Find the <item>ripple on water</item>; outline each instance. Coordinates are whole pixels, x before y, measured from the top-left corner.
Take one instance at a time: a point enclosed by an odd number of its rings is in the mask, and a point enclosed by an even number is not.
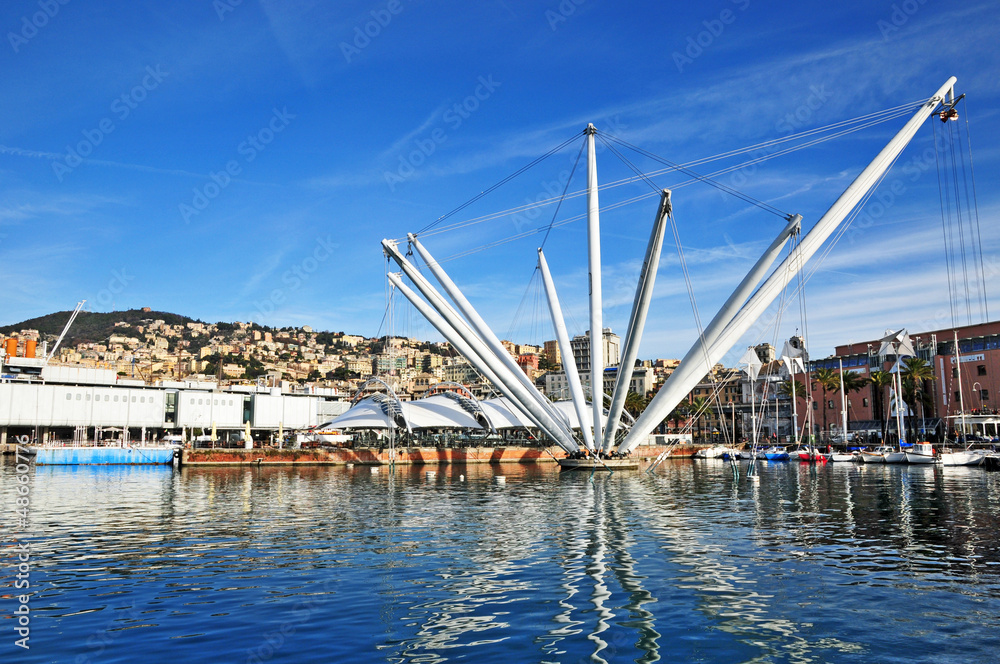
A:
[[[989,661],[990,633],[1000,624],[1000,487],[983,473],[764,464],[759,483],[734,482],[728,465],[670,461],[655,473],[560,474],[547,467],[504,466],[505,486],[493,483],[494,466],[442,468],[431,482],[416,468],[373,474],[337,468],[249,469],[37,468],[33,480],[32,649],[24,661],[132,662],[136,652],[168,654],[170,661],[346,661],[442,662],[579,661],[958,662]],[[11,482],[0,483],[4,514],[11,514]]]

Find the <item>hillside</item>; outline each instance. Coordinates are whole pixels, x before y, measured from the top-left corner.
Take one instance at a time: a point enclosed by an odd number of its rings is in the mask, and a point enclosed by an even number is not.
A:
[[[139,324],[143,321],[162,320],[171,325],[181,325],[191,322],[200,322],[188,317],[166,312],[134,310],[103,313],[95,312],[80,312],[63,343],[65,348],[84,342],[92,342],[96,343],[104,341],[115,332],[115,322],[127,322],[133,325]],[[37,329],[43,336],[58,337],[72,312],[62,311],[0,327],[0,336],[26,329]]]

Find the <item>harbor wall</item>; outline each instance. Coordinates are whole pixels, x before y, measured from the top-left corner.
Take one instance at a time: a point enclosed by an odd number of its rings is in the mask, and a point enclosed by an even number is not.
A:
[[[370,448],[337,448],[333,449],[298,450],[252,449],[184,449],[181,461],[182,465],[345,465],[349,463],[359,465],[385,465],[390,463],[390,453],[388,449]],[[525,447],[417,448],[397,448],[395,463],[404,465],[510,463],[551,463],[566,456],[561,448],[554,446],[547,448]],[[644,460],[654,458],[668,448],[658,446],[643,446],[634,452],[633,456]],[[672,456],[690,456],[690,451],[675,449]]]

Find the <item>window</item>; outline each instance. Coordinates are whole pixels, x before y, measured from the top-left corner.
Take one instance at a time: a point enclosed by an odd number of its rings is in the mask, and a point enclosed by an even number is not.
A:
[[[140,403],[145,403],[145,397],[143,396],[141,397],[140,398]]]
[[[79,392],[76,396],[76,400],[79,401],[81,400],[81,396],[82,396]]]
[[[954,394],[956,403],[961,404],[961,393],[957,391]]]
[[[115,395],[113,401],[117,403],[119,400],[119,396],[117,395]]]
[[[136,403],[136,397],[133,395],[131,398],[131,402],[134,403]]]
[[[990,400],[989,399],[989,393],[988,389],[982,389],[980,392],[980,397],[982,401]]]
[[[977,373],[979,376],[983,376],[987,375],[986,365],[978,365],[977,368]]]
[[[818,410],[818,403],[817,401],[814,401],[812,402],[813,410]]]
[[[827,407],[832,409],[833,407],[834,409],[834,401],[832,400],[828,400]]]
[[[69,393],[67,393],[66,398],[67,400],[71,400],[72,399],[72,395]]]
[[[203,405],[203,399],[198,398],[198,405]]]
[[[869,400],[868,398],[864,398],[862,399],[863,403],[863,407],[868,407],[869,405]]]
[[[190,404],[193,405],[195,404],[195,399],[192,397],[190,400]]]
[[[91,396],[92,395],[88,394],[86,396],[86,401],[90,401],[91,400]]]
[[[110,397],[111,396],[106,394],[104,397],[104,401],[109,403]],[[116,400],[117,402],[117,398],[116,396]]]

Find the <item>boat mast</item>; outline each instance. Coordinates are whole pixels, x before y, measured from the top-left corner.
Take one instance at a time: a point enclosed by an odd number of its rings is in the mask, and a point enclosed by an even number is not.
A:
[[[965,437],[966,422],[965,417],[964,399],[962,387],[961,375],[961,371],[960,367],[961,361],[960,351],[957,334],[957,330],[953,330],[955,349],[956,375],[958,384],[959,402],[961,421],[961,426],[962,436]],[[966,448],[969,447],[967,440],[966,442]]]
[[[604,370],[603,341],[602,299],[599,206],[595,140],[596,129],[593,124],[589,124],[586,130],[588,151],[588,166],[587,170],[588,188],[587,198],[588,204],[588,267],[589,277],[591,393],[593,417],[593,437],[595,442],[602,440],[603,394],[603,376]]]
[[[847,446],[847,429],[848,425],[847,408],[847,402],[844,385],[843,367],[842,358],[838,358],[840,377],[841,406],[842,412],[842,433],[845,450]]]
[[[903,423],[903,410],[906,406],[902,398],[902,393],[901,372],[902,370],[899,346],[902,345],[897,343],[896,350],[896,368],[895,366],[897,388],[896,389],[896,408],[898,443],[899,450],[902,451],[904,442]]]

